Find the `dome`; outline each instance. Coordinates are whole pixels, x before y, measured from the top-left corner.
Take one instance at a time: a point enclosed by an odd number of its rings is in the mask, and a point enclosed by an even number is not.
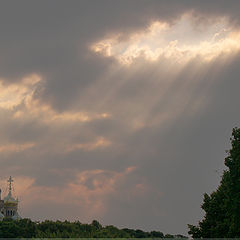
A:
[[[5,197],[4,198],[4,204],[10,203],[15,204],[19,203],[18,202],[17,200],[13,198],[11,194],[9,194]]]

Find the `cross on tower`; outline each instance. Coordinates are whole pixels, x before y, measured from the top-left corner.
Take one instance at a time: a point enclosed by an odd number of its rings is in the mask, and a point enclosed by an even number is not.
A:
[[[11,176],[10,176],[8,180],[9,184],[9,195],[11,195],[12,188],[12,184],[14,180],[13,180]]]

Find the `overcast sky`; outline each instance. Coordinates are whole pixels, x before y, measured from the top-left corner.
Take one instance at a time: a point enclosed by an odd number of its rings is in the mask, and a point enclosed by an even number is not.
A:
[[[240,0],[123,0],[119,1],[67,0],[15,1],[1,1],[0,16],[0,180],[2,189],[6,190],[6,180],[11,174],[15,180],[15,194],[20,198],[20,215],[36,220],[55,219],[88,222],[96,219],[104,225],[114,224],[118,227],[139,228],[145,230],[157,230],[173,234],[187,234],[187,224],[196,224],[203,216],[200,206],[205,192],[211,193],[218,186],[224,166],[225,150],[230,149],[229,140],[233,127],[240,126],[239,96],[240,52]]]

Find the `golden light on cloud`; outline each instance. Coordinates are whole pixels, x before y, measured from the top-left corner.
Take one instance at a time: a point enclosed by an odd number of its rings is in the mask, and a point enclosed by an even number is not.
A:
[[[101,54],[107,57],[115,57],[121,64],[128,65],[134,62],[134,60],[141,57],[148,61],[156,61],[162,59],[166,59],[171,60],[180,64],[185,63],[192,59],[198,57],[205,61],[210,61],[221,55],[235,53],[240,50],[240,31],[237,31],[231,28],[225,18],[217,19],[211,23],[204,26],[204,29],[199,28],[194,21],[194,17],[190,14],[185,14],[176,22],[172,25],[158,21],[153,22],[148,28],[140,32],[134,33],[128,38],[121,38],[121,34],[104,39],[92,45],[91,48],[94,52]]]
[[[14,111],[13,112],[13,118],[17,119],[26,118],[36,118],[41,121],[47,123],[60,123],[58,124],[69,122],[89,122],[93,120],[110,118],[112,115],[106,112],[98,113],[92,113],[85,111],[70,111],[58,112],[54,110],[50,104],[42,102],[34,96],[35,93],[39,85],[42,81],[42,77],[36,74],[32,74],[22,79],[18,82],[9,84],[4,84],[4,80],[0,80],[0,108]]]
[[[7,109],[12,109],[17,106],[21,104],[29,95],[32,95],[36,88],[38,83],[41,81],[41,77],[36,74],[34,74],[24,78],[19,82],[17,83],[7,84],[9,85],[4,84],[4,81],[0,79],[0,108]]]
[[[21,152],[25,150],[29,149],[35,146],[35,143],[25,143],[23,144],[10,144],[0,145],[0,152]]]
[[[110,116],[110,114],[106,113],[96,114],[92,114],[84,112],[65,112],[60,114],[52,112],[52,116],[51,120],[54,121],[58,120],[69,121],[73,121],[88,122],[94,119],[100,119],[109,118]]]
[[[15,118],[20,118],[25,116],[26,111],[27,109],[27,114],[29,117],[40,118],[43,122],[47,123],[51,123],[53,122],[57,123],[76,122],[89,122],[93,120],[100,119],[105,119],[110,117],[111,115],[108,113],[91,113],[83,111],[81,112],[66,111],[59,113],[54,110],[49,104],[45,104],[36,99],[33,99],[32,96],[28,96],[30,97],[25,101],[25,105],[26,109],[21,110],[17,111],[14,115]]]
[[[66,151],[69,152],[81,149],[87,151],[92,151],[98,149],[103,149],[111,145],[112,144],[111,141],[108,140],[103,137],[99,137],[93,142],[86,143],[74,144],[68,147],[67,147]]]
[[[80,123],[90,122],[94,120],[101,119],[105,119],[110,117],[111,115],[108,113],[93,113],[82,111],[83,112],[66,111],[59,113],[54,110],[51,105],[43,103],[36,99],[35,98],[34,100],[32,96],[28,96],[30,97],[26,99],[25,104],[25,108],[15,112],[14,117],[15,118],[23,118],[27,116],[28,117],[37,118],[43,122],[48,123],[46,124],[55,123],[62,124],[74,122],[82,122]]]

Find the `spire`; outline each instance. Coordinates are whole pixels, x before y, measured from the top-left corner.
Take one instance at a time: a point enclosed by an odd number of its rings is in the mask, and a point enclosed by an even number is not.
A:
[[[8,180],[9,186],[9,191],[8,195],[11,196],[12,194],[12,186],[13,180],[11,176],[10,176]]]

